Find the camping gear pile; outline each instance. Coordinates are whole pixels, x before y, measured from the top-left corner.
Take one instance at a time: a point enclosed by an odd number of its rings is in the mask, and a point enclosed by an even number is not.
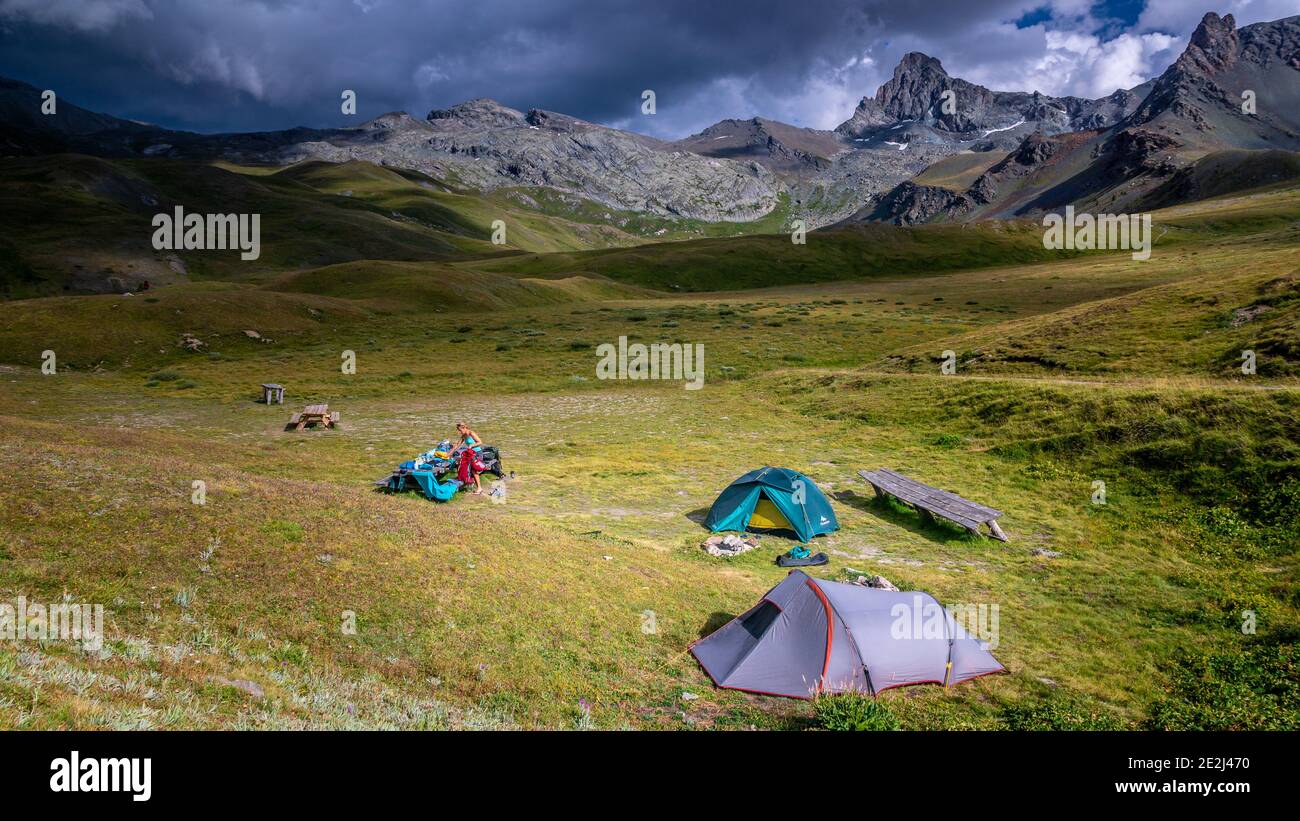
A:
[[[786,553],[777,557],[776,562],[780,567],[798,567],[826,565],[829,561],[829,557],[822,551],[814,555],[806,545],[797,545]]]
[[[753,549],[758,546],[758,541],[755,537],[742,538],[733,534],[729,534],[725,536],[712,536],[706,539],[702,546],[711,555],[718,557],[732,557]]]
[[[823,693],[862,692],[873,696],[888,688],[921,683],[933,683],[948,686],[1006,670],[989,652],[988,646],[956,623],[930,594],[918,591],[900,592],[814,579],[795,569],[784,580],[766,594],[757,605],[689,648],[716,686],[763,694],[809,699]]]
[[[473,482],[473,473],[489,473],[499,478],[505,478],[497,447],[484,445],[478,450],[468,448],[455,455],[450,440],[443,440],[438,445],[408,461],[403,462],[386,478],[378,480],[374,483],[389,492],[400,492],[408,490],[420,490],[429,500],[446,501],[451,499],[459,489]]]

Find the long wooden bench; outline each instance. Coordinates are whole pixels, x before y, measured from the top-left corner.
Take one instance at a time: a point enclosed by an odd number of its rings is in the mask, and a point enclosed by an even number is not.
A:
[[[983,535],[979,528],[981,524],[986,524],[994,538],[1005,542],[1009,540],[995,520],[1003,515],[1000,511],[971,501],[950,492],[931,487],[891,470],[881,469],[873,472],[859,471],[859,475],[871,484],[877,496],[890,495],[922,511],[955,523],[976,535]]]

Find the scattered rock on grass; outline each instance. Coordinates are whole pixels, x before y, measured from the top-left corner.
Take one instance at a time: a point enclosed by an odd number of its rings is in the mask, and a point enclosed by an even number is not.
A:
[[[759,543],[754,537],[742,538],[732,534],[724,536],[711,536],[701,545],[709,554],[718,557],[731,557],[754,549]]]
[[[1040,547],[1032,549],[1032,555],[1047,558],[1057,558],[1061,556],[1062,552],[1048,550]]]
[[[213,681],[224,686],[240,690],[256,698],[260,699],[265,697],[265,693],[261,686],[251,680],[241,679],[228,679],[224,677],[218,676],[213,678]]]
[[[898,592],[899,590],[896,586],[884,577],[880,575],[859,575],[852,583],[856,585],[877,589],[889,591]]]

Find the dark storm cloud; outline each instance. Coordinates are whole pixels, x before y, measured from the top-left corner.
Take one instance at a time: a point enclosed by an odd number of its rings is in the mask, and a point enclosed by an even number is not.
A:
[[[97,110],[171,126],[209,131],[343,124],[338,99],[343,88],[358,92],[360,119],[400,108],[418,115],[468,98],[487,95],[517,108],[541,107],[661,135],[681,135],[723,117],[762,115],[826,128],[847,117],[860,96],[871,94],[906,50],[919,49],[940,57],[951,71],[1003,87],[1052,86],[1100,59],[1127,59],[1133,74],[1162,68],[1175,39],[1152,33],[1115,32],[1114,19],[1081,0],[930,0],[926,3],[828,0],[657,0],[489,0],[478,2],[439,0],[299,0],[295,2],[174,0],[0,0],[0,73],[61,91],[63,98]],[[656,91],[659,111],[651,118],[638,114],[643,89]],[[1059,24],[1069,24],[1083,40],[1062,45]],[[1044,22],[1018,28],[1014,22],[1037,10]],[[1139,40],[1105,54],[1111,37]],[[1108,40],[1086,39],[1105,27]],[[1078,88],[1043,87],[1057,93]]]

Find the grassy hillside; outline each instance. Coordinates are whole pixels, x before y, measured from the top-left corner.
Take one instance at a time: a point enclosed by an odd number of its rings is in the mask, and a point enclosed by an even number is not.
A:
[[[1249,379],[1240,373],[1242,350],[1256,351],[1258,373],[1273,377],[1300,376],[1300,269],[1296,265],[1296,247],[1252,255],[1249,266],[1240,266],[1241,248],[1231,246],[1209,251],[1173,255],[1156,262],[1186,273],[1182,279],[1141,291],[970,332],[934,343],[908,348],[889,356],[886,366],[935,371],[942,349],[955,351],[961,370],[973,373],[1047,373],[1065,375],[1179,375]]]
[[[1292,186],[1300,176],[1300,153],[1282,150],[1224,150],[1210,153],[1185,168],[1141,200],[1134,210],[1145,210],[1170,206],[1176,203],[1207,199],[1266,186]]]
[[[362,300],[391,311],[479,311],[513,307],[526,307],[588,300],[636,297],[644,293],[640,289],[591,277],[577,276],[559,279],[527,279],[442,264],[364,261],[355,263],[345,263],[284,275],[265,286],[278,291],[323,295],[350,300]]]
[[[0,295],[5,298],[131,291],[146,279],[154,286],[194,279],[256,280],[277,273],[365,259],[426,262],[529,252],[574,251],[707,236],[732,236],[784,230],[789,217],[788,199],[764,219],[749,223],[715,223],[657,218],[609,209],[583,198],[546,189],[505,189],[487,194],[468,192],[415,172],[390,169],[359,161],[340,163],[308,162],[284,169],[162,160],[105,160],[75,154],[0,159]],[[243,261],[236,251],[155,251],[151,245],[153,216],[181,205],[190,213],[256,213],[261,215],[261,258]],[[493,224],[499,220],[506,225],[504,245],[492,244]]]
[[[994,151],[982,152],[971,152],[967,151],[945,157],[932,164],[912,179],[918,185],[943,187],[958,192],[964,192],[987,170],[1006,156],[1005,152]]]
[[[487,238],[454,234],[423,225],[357,199],[323,195],[301,183],[278,175],[249,176],[206,165],[166,161],[113,161],[76,156],[0,159],[0,235],[6,238],[0,253],[0,285],[8,296],[35,295],[52,291],[77,293],[132,288],[144,278],[155,284],[178,282],[182,278],[251,278],[265,272],[359,259],[433,260],[495,250]],[[257,213],[261,215],[261,257],[253,261],[240,260],[238,251],[154,251],[151,217],[179,205],[193,213]]]
[[[521,255],[473,264],[482,269],[528,276],[589,273],[660,290],[707,291],[770,287],[789,284],[884,277],[898,278],[1051,259],[1060,253],[1042,249],[1040,226],[1010,221],[967,226],[927,226],[905,227],[866,225],[809,233],[806,244],[794,244],[789,235],[700,240],[576,254]]]

